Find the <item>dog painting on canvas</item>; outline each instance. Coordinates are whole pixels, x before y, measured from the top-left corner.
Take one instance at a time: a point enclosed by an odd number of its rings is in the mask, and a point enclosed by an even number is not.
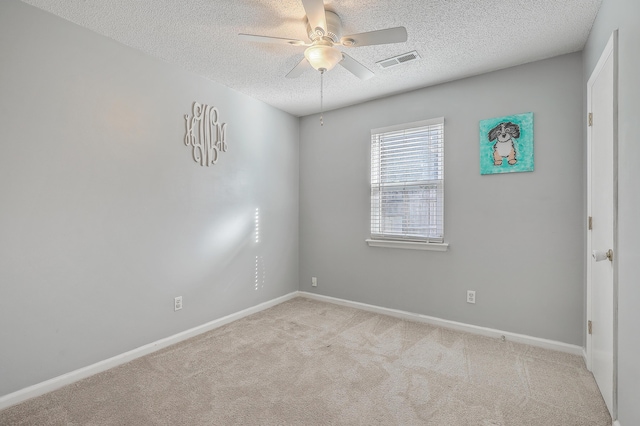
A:
[[[517,163],[516,152],[514,144],[514,139],[520,138],[520,127],[516,124],[509,122],[502,122],[496,126],[487,134],[490,142],[496,141],[493,147],[493,151],[494,165],[498,166],[502,165],[503,158],[507,158],[509,166]]]
[[[533,113],[529,112],[481,120],[479,124],[480,152],[480,171],[482,175],[519,172],[531,172],[534,168],[533,119]]]

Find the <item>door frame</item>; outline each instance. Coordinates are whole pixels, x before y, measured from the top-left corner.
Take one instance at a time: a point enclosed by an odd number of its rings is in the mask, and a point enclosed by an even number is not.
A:
[[[591,113],[591,97],[592,87],[610,55],[613,55],[613,178],[613,265],[613,389],[612,401],[613,409],[612,415],[613,420],[617,420],[618,402],[618,266],[619,262],[618,239],[618,30],[615,30],[610,37],[587,83],[587,113]],[[592,372],[592,338],[588,330],[588,322],[592,317],[592,270],[591,253],[592,249],[591,232],[586,225],[587,243],[586,247],[587,271],[587,288],[586,313],[587,323],[585,328],[586,342],[586,362],[588,370]],[[591,197],[592,175],[591,165],[592,157],[592,142],[591,127],[587,124],[587,218],[591,216]]]

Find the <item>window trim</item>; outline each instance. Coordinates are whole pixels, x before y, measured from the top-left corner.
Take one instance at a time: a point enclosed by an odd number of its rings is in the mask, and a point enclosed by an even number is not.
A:
[[[371,134],[384,133],[393,132],[412,128],[428,126],[438,124],[443,124],[444,126],[445,118],[443,117],[431,118],[433,119],[421,120],[412,122],[389,126],[373,129],[371,129]]]
[[[442,243],[409,241],[385,239],[372,239],[370,238],[365,240],[370,247],[394,248],[419,250],[436,251],[445,252],[443,251],[448,251],[449,244],[446,242]]]
[[[389,236],[389,237],[370,234],[370,238],[365,240],[369,247],[399,248],[419,250],[442,251],[447,251],[449,245],[444,239],[444,198],[443,200],[442,211],[443,239],[439,241],[425,241],[406,238]],[[371,136],[376,134],[393,132],[420,127],[442,124],[444,131],[445,117],[437,117],[435,118],[405,123],[372,129],[370,132]],[[371,168],[372,154],[371,137],[369,143],[368,179],[369,183],[369,191],[372,187]],[[443,197],[444,197],[444,173],[441,183]],[[443,140],[443,151],[444,149],[444,138]],[[371,209],[370,211],[370,221],[371,219]],[[442,165],[444,171],[444,162]]]

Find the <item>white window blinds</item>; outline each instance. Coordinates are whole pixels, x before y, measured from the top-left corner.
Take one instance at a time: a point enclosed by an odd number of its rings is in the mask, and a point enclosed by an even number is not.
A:
[[[371,143],[371,235],[373,239],[384,239],[418,241],[440,243],[444,241],[444,117],[407,124],[372,130]]]

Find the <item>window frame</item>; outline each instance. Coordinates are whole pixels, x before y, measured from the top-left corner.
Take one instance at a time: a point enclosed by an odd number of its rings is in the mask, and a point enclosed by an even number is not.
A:
[[[370,217],[370,238],[365,240],[368,245],[374,247],[402,248],[409,249],[445,251],[449,248],[444,238],[444,142],[445,138],[444,131],[445,119],[443,117],[429,119],[372,129],[369,147],[369,159]],[[442,125],[442,159],[436,172],[442,179],[417,180],[384,184],[379,182],[374,185],[374,177],[372,172],[374,168],[373,160],[374,154],[374,138],[379,135],[435,125]],[[382,194],[382,188],[391,188],[396,187],[405,190],[412,187],[419,189],[435,184],[436,190],[436,202],[439,201],[439,209],[442,215],[436,223],[441,223],[442,236],[438,238],[427,235],[422,236],[385,233],[379,227],[375,233],[374,216],[374,193]],[[382,220],[382,214],[377,219]],[[376,178],[380,179],[380,172]],[[406,201],[402,206],[407,206]],[[383,207],[379,205],[379,210]]]

